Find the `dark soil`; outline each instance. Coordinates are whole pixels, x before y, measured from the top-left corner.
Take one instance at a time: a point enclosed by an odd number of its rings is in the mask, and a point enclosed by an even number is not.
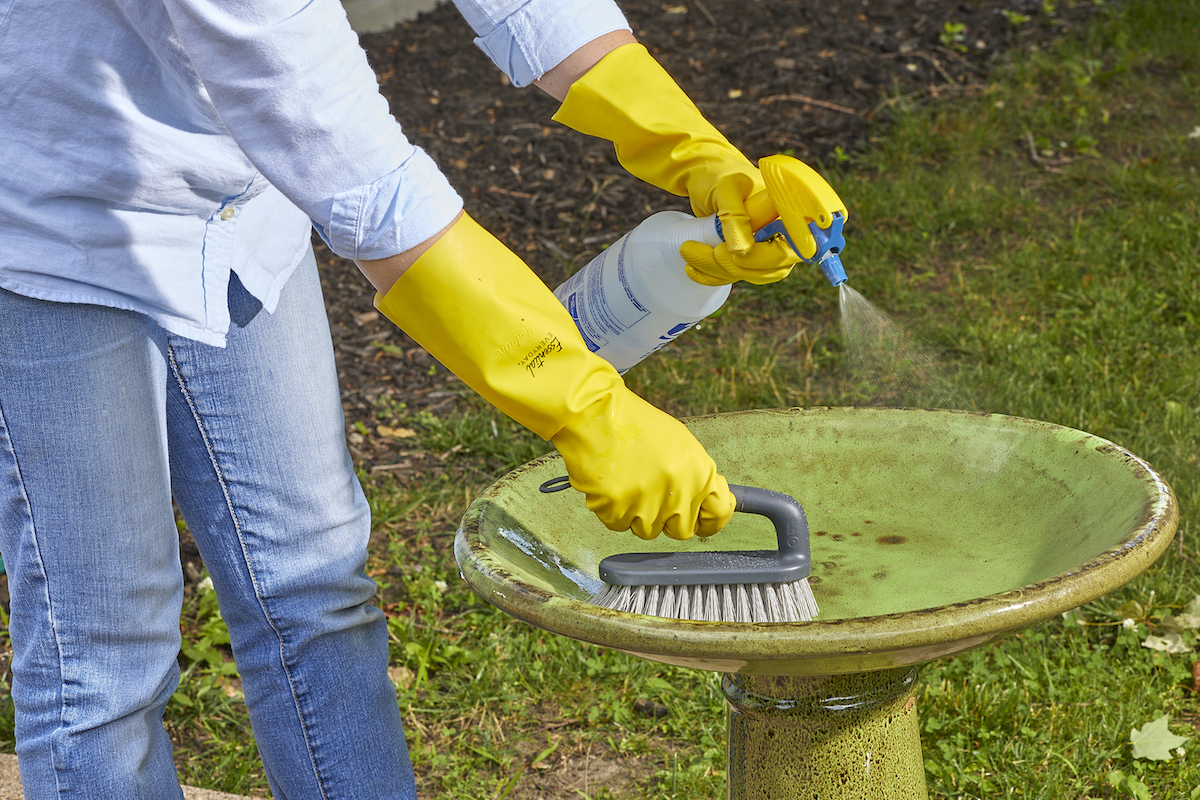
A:
[[[635,32],[715,124],[752,159],[786,150],[814,165],[859,148],[883,125],[897,96],[919,101],[976,90],[1015,47],[1044,47],[1084,21],[1095,5],[1089,0],[1043,3],[1039,0],[831,0],[822,4],[780,0],[681,0],[669,3],[635,0],[621,3]],[[472,43],[472,33],[450,3],[388,32],[361,37],[383,90],[408,136],[432,155],[464,198],[468,212],[515,250],[552,287],[654,210],[687,208],[687,204],[628,175],[616,161],[610,143],[583,136],[550,120],[557,103],[536,88],[515,89]],[[366,469],[401,476],[429,465],[405,450],[403,439],[378,434],[374,422],[380,397],[437,413],[452,411],[464,388],[419,347],[372,310],[372,290],[353,265],[334,256],[317,241],[327,302],[337,352],[350,438],[356,460]],[[1005,12],[1024,14],[1029,20],[1014,25]],[[964,25],[957,38],[949,25]]]

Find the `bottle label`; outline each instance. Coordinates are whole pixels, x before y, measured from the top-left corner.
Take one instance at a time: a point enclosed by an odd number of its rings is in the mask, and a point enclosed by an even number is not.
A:
[[[651,312],[640,303],[630,287],[626,270],[625,262],[626,248],[628,242],[627,238],[622,244],[618,257],[617,273],[619,282],[630,305],[635,311],[640,313],[637,317],[627,324],[626,328],[631,327]]]
[[[628,237],[605,251],[560,287],[555,293],[566,306],[589,349],[594,353],[600,350],[651,313],[636,297],[629,283],[625,262]],[[616,257],[616,270],[604,269],[607,260]]]
[[[701,287],[686,276],[683,260],[678,254],[679,236],[703,239],[716,233],[711,219],[697,220],[679,212],[660,212],[614,243],[555,290],[554,295],[566,307],[587,347],[623,373],[665,345],[724,303],[729,287]]]

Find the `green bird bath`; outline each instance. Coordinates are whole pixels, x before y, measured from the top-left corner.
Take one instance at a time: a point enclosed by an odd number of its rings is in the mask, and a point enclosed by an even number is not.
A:
[[[678,542],[661,537],[651,543],[603,529],[576,492],[541,493],[539,485],[565,472],[556,454],[533,461],[496,482],[470,506],[456,538],[456,556],[464,577],[480,595],[510,615],[546,630],[663,663],[721,672],[728,705],[728,797],[736,799],[925,798],[926,792],[915,704],[917,665],[990,642],[1099,597],[1131,580],[1153,562],[1171,542],[1179,517],[1171,489],[1147,464],[1120,447],[1084,432],[1022,418],[948,411],[819,408],[721,414],[687,421],[730,482],[783,491],[802,503],[809,519],[813,570],[809,580],[822,611],[813,622],[769,624],[676,621],[607,610],[588,602],[600,585],[596,569],[602,558],[618,552],[690,549],[758,549],[774,547],[774,529],[765,518],[740,513],[715,537]]]

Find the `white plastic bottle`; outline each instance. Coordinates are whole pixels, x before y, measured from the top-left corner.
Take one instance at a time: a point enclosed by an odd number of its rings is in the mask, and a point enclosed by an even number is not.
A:
[[[730,294],[730,285],[713,287],[700,284],[688,278],[679,248],[684,241],[697,241],[714,247],[723,241],[717,229],[715,216],[699,218],[675,210],[653,214],[590,262],[553,292],[571,314],[587,346],[610,363],[622,374],[721,307]]]

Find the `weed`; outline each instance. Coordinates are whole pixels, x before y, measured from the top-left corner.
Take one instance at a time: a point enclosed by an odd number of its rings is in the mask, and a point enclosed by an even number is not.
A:
[[[203,666],[205,672],[220,676],[236,676],[236,668],[231,659],[229,633],[220,614],[216,594],[212,587],[211,579],[205,577],[189,605],[190,619],[184,618],[184,628],[190,633],[181,648],[182,657],[192,664]],[[186,695],[181,695],[181,702],[186,702]]]
[[[404,404],[388,400],[377,404],[377,418],[391,426],[410,428],[416,433],[411,440],[413,445],[429,452],[442,455],[447,459],[472,465],[484,474],[496,476],[549,451],[551,446],[475,396],[462,397],[457,414],[443,417],[426,412],[411,413]]]
[[[968,49],[965,43],[965,31],[966,27],[964,23],[957,23],[946,21],[939,33],[939,39],[946,48],[962,53],[967,51]]]

